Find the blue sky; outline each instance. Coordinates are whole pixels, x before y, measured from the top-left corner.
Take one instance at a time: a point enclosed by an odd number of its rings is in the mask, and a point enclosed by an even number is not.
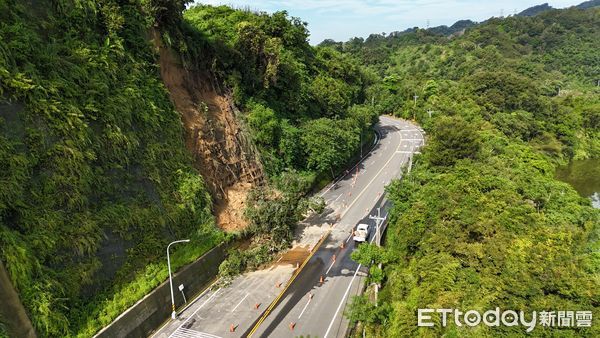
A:
[[[450,25],[461,19],[470,19],[476,21],[482,21],[493,16],[499,16],[503,10],[504,15],[509,15],[535,5],[547,2],[554,8],[563,8],[578,4],[586,0],[559,0],[555,1],[515,0],[500,1],[470,0],[370,0],[283,0],[279,1],[269,0],[204,0],[196,2],[215,5],[225,4],[235,7],[248,7],[253,10],[272,12],[279,10],[286,10],[290,15],[300,17],[303,21],[308,22],[311,35],[310,39],[312,44],[316,44],[327,38],[331,38],[340,41],[345,41],[352,37],[366,37],[372,33],[399,31],[415,26],[426,27],[428,20],[431,27],[441,25]]]

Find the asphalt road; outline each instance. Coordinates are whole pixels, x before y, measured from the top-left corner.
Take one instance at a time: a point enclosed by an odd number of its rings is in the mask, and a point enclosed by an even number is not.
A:
[[[344,310],[351,297],[360,293],[368,270],[352,260],[350,255],[355,246],[350,232],[358,223],[367,223],[370,228],[370,241],[374,240],[376,221],[369,219],[368,215],[377,215],[377,208],[382,207],[381,215],[387,214],[387,203],[383,194],[384,187],[393,179],[400,176],[402,167],[407,164],[412,153],[423,144],[423,133],[418,127],[408,122],[382,117],[378,128],[381,134],[381,142],[359,166],[358,178],[339,183],[353,184],[350,197],[343,188],[345,194],[343,202],[347,207],[342,209],[341,217],[331,234],[311,259],[284,295],[278,305],[252,334],[252,337],[288,337],[292,336],[331,337],[344,337],[348,327],[348,321],[344,316]],[[323,196],[330,203],[335,203],[341,189],[332,189]],[[323,283],[319,282],[323,275]]]
[[[385,214],[386,203],[383,189],[391,180],[400,176],[402,168],[423,143],[424,135],[419,127],[409,122],[382,116],[376,128],[380,137],[379,142],[363,160],[343,178],[328,187],[321,193],[327,204],[328,224],[321,219],[314,220],[320,225],[312,233],[305,228],[300,236],[311,249],[304,265],[299,268],[292,264],[274,266],[269,269],[254,272],[238,277],[227,287],[209,289],[192,302],[190,306],[179,314],[179,318],[168,323],[155,334],[155,338],[236,337],[292,337],[296,336],[341,337],[346,333],[348,322],[343,315],[350,297],[360,293],[367,270],[351,260],[350,255],[355,246],[350,234],[358,223],[370,224],[371,239],[375,231],[375,221],[369,219],[368,215],[377,215],[376,208],[382,207],[381,215]],[[268,311],[270,304],[277,304]]]

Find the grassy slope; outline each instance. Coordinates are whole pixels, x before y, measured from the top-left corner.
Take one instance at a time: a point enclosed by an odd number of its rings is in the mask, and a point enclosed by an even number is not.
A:
[[[523,333],[523,328],[449,327],[416,328],[416,309],[421,308],[449,308],[486,310],[496,308],[522,310],[598,310],[600,293],[598,277],[600,263],[598,255],[600,212],[591,208],[589,200],[581,198],[569,185],[553,179],[554,165],[573,159],[600,156],[598,91],[593,80],[599,76],[598,62],[599,10],[550,11],[536,18],[495,19],[467,32],[464,36],[450,40],[422,31],[402,37],[388,52],[389,61],[375,66],[386,78],[379,88],[384,94],[379,105],[393,108],[399,116],[411,117],[413,113],[429,132],[428,146],[416,161],[413,173],[390,187],[389,192],[395,206],[391,213],[387,251],[375,259],[386,263],[384,282],[378,309],[358,299],[349,315],[354,319],[366,322],[371,334],[382,336],[438,336],[463,337],[515,336]],[[563,336],[598,336],[599,325],[591,329],[559,330]],[[353,53],[368,58],[370,48],[387,48],[381,45],[365,46]],[[557,330],[537,328],[533,336],[559,334]],[[415,108],[408,99],[416,93],[420,97]],[[427,109],[434,110],[433,119],[427,119]]]
[[[1,0],[0,5],[0,91],[3,114],[0,119],[0,253],[39,334],[45,336],[91,335],[166,278],[166,271],[161,262],[165,246],[172,239],[191,236],[194,242],[174,256],[175,265],[180,266],[192,260],[223,239],[214,226],[211,200],[184,147],[179,115],[174,109],[160,80],[153,50],[146,38],[149,27],[154,21],[137,2],[119,6],[113,1],[40,3],[35,7],[26,7],[22,2]]]

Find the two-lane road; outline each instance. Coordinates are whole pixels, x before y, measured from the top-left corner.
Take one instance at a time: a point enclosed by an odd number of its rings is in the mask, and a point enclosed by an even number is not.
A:
[[[236,278],[229,286],[208,290],[192,302],[189,307],[181,312],[177,320],[170,321],[155,334],[155,338],[236,337],[285,337],[296,336],[339,337],[345,335],[348,325],[343,313],[350,298],[360,292],[367,271],[349,258],[355,245],[349,235],[358,222],[370,224],[370,233],[374,233],[374,221],[368,219],[368,214],[376,214],[376,207],[385,206],[384,188],[391,180],[400,176],[403,167],[424,142],[423,132],[418,126],[406,121],[383,116],[376,126],[380,139],[369,154],[343,178],[320,193],[327,203],[326,212],[307,221],[299,228],[296,249],[305,256],[293,263],[286,263],[285,259],[268,269],[247,273]],[[300,261],[307,263],[298,270],[295,264]],[[324,240],[320,240],[324,234],[328,234]],[[387,212],[382,209],[382,215]]]
[[[374,240],[375,228],[375,221],[368,218],[369,215],[377,215],[377,208],[382,208],[381,215],[387,214],[387,203],[383,192],[384,188],[391,180],[400,176],[403,166],[407,165],[412,155],[424,142],[423,133],[418,126],[405,121],[381,117],[378,129],[383,137],[380,144],[359,166],[359,178],[353,182],[355,198],[351,195],[343,201],[339,222],[334,227],[332,233],[310,260],[294,282],[283,296],[279,304],[259,326],[246,332],[253,337],[288,337],[292,336],[343,337],[348,329],[348,321],[344,316],[344,311],[352,296],[357,295],[361,292],[368,269],[351,260],[350,256],[355,245],[351,237],[351,230],[359,223],[367,223],[370,227],[370,241]],[[326,200],[336,198],[333,188]]]

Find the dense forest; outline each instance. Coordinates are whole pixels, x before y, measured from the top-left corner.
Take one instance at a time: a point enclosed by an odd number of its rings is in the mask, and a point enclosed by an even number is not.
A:
[[[383,286],[376,305],[368,295],[354,298],[346,315],[371,337],[520,335],[520,328],[416,328],[416,308],[503,308],[519,310],[593,310],[596,315],[600,306],[599,212],[569,186],[554,179],[555,167],[571,159],[600,158],[600,9],[547,10],[537,15],[494,18],[482,23],[462,21],[451,27],[425,30],[416,28],[397,34],[376,34],[342,43],[329,40],[311,47],[306,23],[283,12],[267,14],[221,6],[190,5],[187,0],[82,0],[38,1],[0,0],[0,268],[6,271],[39,337],[91,336],[167,278],[163,249],[172,240],[191,236],[192,243],[175,249],[172,259],[175,270],[192,261],[219,243],[243,236],[253,239],[245,250],[234,250],[219,269],[223,277],[259,266],[291,243],[295,223],[309,210],[319,210],[323,203],[309,194],[342,171],[372,135],[371,129],[381,113],[418,121],[428,133],[427,144],[410,173],[387,187],[392,204],[385,249],[362,245],[353,258],[371,266],[370,280]],[[219,87],[222,100],[239,110],[239,131],[250,139],[264,170],[265,179],[251,189],[244,213],[248,226],[238,233],[228,233],[217,227],[217,196],[188,142],[184,112],[179,110],[172,88],[165,84],[165,55],[171,53],[181,68],[206,86]],[[192,103],[199,122],[214,114],[212,103],[199,100]],[[598,324],[591,329],[561,330],[563,336],[600,336]],[[0,337],[7,333],[0,317]],[[551,335],[539,328],[533,335]]]
[[[151,16],[140,14],[139,4],[119,5],[112,1],[92,2],[71,1],[25,3],[20,1],[0,1],[0,159],[0,255],[38,334],[42,336],[67,336],[80,332],[92,334],[166,278],[166,269],[161,260],[165,245],[174,238],[191,236],[196,245],[187,247],[175,257],[175,266],[181,266],[221,241],[224,237],[214,226],[211,200],[184,147],[180,120],[157,73],[156,58],[145,36]]]
[[[600,306],[599,211],[567,185],[554,179],[555,166],[573,159],[597,158],[600,154],[600,54],[600,9],[572,9],[547,11],[534,17],[494,18],[450,36],[420,29],[401,35],[374,35],[365,40],[359,38],[343,43],[326,41],[325,45],[357,58],[383,79],[377,85],[376,110],[418,120],[428,133],[427,144],[411,172],[389,186],[386,191],[393,202],[385,250],[364,246],[353,255],[355,259],[371,266],[371,281],[383,284],[376,306],[369,295],[355,298],[347,314],[353,322],[360,322],[359,337],[365,328],[368,336],[391,337],[428,336],[472,337],[525,335],[522,327],[453,326],[416,327],[418,308],[448,308],[484,310],[496,308],[530,311],[553,310],[589,310],[596,314]],[[600,335],[599,326],[584,328],[544,329],[538,325],[532,336],[596,337]]]
[[[365,90],[371,81],[352,58],[330,48],[316,48],[308,45],[306,24],[281,12],[270,15],[222,7],[197,6],[183,12],[188,1],[36,1],[0,0],[0,258],[39,336],[91,336],[168,277],[163,254],[169,241],[190,236],[193,243],[176,249],[172,259],[175,269],[192,261],[212,247],[231,237],[216,227],[214,201],[185,142],[181,116],[161,79],[158,45],[180,57],[186,71],[212,75],[209,80],[231,92],[235,104],[242,112],[240,124],[259,150],[267,176],[265,184],[255,188],[250,197],[247,213],[250,234],[262,239],[249,250],[251,258],[268,259],[270,253],[289,244],[296,221],[313,203],[305,198],[314,186],[333,177],[357,152],[361,134],[371,128],[377,117],[373,109],[363,105]],[[226,263],[223,269],[234,274],[251,262]],[[205,104],[197,110],[208,113],[209,107]],[[268,223],[260,221],[268,215]]]

